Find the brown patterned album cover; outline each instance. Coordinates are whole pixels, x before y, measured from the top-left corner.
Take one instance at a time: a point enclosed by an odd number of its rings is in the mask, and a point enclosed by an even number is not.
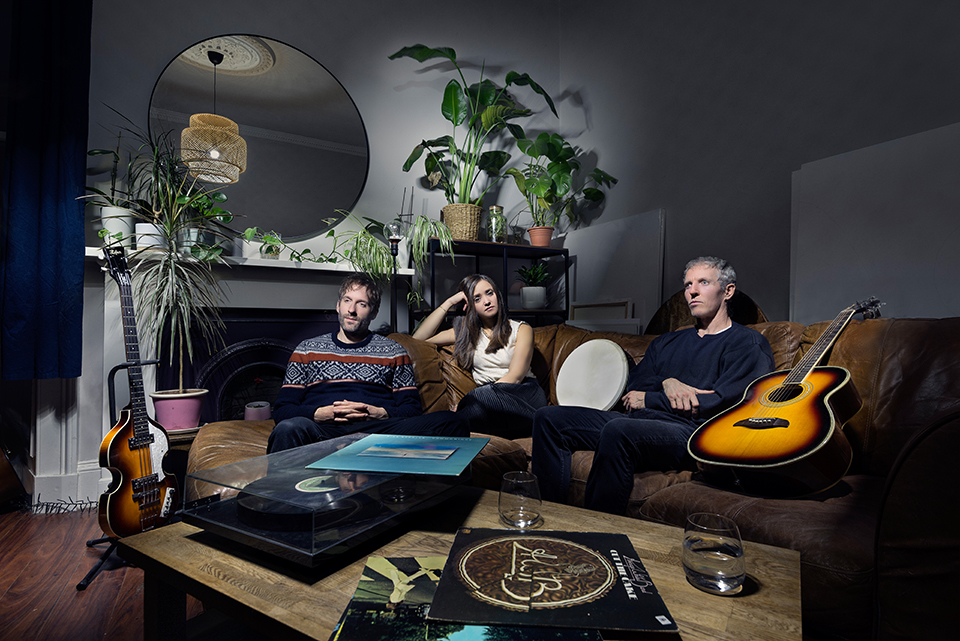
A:
[[[576,532],[541,532],[462,527],[458,532],[428,614],[428,619],[480,624],[543,626],[608,630],[677,631],[676,622],[666,607],[627,536],[620,534]]]

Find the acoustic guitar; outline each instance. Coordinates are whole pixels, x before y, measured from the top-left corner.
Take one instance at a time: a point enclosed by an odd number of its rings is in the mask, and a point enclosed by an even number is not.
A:
[[[879,302],[874,297],[864,302],[857,302],[841,312],[792,370],[779,371],[759,378],[748,387],[741,402],[703,424],[693,433],[688,442],[688,451],[697,462],[706,480],[712,484],[735,487],[747,493],[777,497],[794,497],[815,494],[835,485],[848,470],[852,459],[851,448],[840,427],[860,410],[862,402],[847,370],[839,367],[817,365],[855,313],[863,313],[864,318],[879,317]]]
[[[120,538],[152,529],[168,522],[174,513],[178,499],[176,477],[163,470],[163,461],[169,449],[168,437],[163,427],[148,417],[146,408],[130,276],[123,248],[118,246],[107,246],[104,250],[109,272],[119,285],[126,360],[131,364],[128,369],[131,403],[129,409],[122,410],[117,423],[102,440],[99,455],[99,464],[110,471],[113,478],[106,492],[99,499],[99,523],[104,533],[111,537]]]

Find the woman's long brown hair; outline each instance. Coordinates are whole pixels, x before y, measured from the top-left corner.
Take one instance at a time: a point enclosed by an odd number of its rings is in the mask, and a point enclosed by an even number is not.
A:
[[[472,370],[475,349],[481,333],[481,323],[474,304],[474,291],[477,285],[484,281],[488,282],[495,292],[498,307],[497,316],[486,353],[492,353],[508,345],[512,330],[507,314],[507,307],[503,296],[493,279],[483,274],[474,274],[463,279],[457,288],[465,294],[467,301],[464,316],[454,319],[455,339],[454,353],[458,366],[466,370]]]

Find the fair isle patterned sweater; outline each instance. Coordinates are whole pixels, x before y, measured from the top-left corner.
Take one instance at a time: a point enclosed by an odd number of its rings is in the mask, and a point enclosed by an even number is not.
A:
[[[312,418],[317,408],[345,400],[365,403],[385,409],[391,418],[418,416],[422,411],[411,359],[400,344],[388,338],[372,333],[363,342],[352,344],[340,342],[334,332],[303,341],[292,354],[287,367],[284,383],[275,403],[273,413],[274,421],[279,421],[297,416]]]

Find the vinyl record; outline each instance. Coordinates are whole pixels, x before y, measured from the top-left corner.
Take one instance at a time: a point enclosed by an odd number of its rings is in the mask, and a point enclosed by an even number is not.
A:
[[[381,504],[362,493],[337,498],[338,492],[322,492],[298,490],[295,485],[302,485],[304,481],[287,488],[278,488],[276,479],[266,477],[248,484],[237,500],[237,514],[241,522],[258,529],[274,531],[317,531],[349,525],[372,518],[380,512]],[[316,485],[322,485],[324,480],[316,480]],[[309,496],[309,501],[304,500],[305,496]]]

